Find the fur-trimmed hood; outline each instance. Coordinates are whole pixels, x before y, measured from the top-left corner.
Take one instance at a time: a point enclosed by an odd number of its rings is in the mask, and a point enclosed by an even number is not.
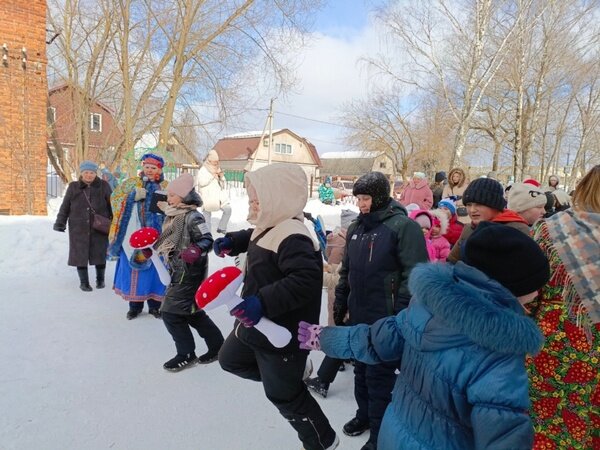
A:
[[[421,264],[414,268],[409,279],[409,288],[413,296],[410,305],[406,324],[409,328],[404,334],[405,339],[410,340],[412,346],[423,351],[436,351],[452,347],[467,345],[472,342],[492,351],[516,355],[537,353],[543,345],[543,337],[533,320],[525,316],[523,309],[512,293],[477,269],[460,262],[455,265],[445,264]]]

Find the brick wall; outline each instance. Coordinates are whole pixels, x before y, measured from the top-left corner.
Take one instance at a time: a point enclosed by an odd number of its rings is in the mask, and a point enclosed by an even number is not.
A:
[[[47,101],[46,56],[46,0],[1,0],[0,5],[0,214],[20,215],[25,214],[46,215],[46,169],[47,165],[46,144],[46,105]],[[22,47],[26,48],[26,64],[22,63]],[[7,52],[3,48],[4,43],[7,47]],[[6,53],[7,59],[2,59]]]

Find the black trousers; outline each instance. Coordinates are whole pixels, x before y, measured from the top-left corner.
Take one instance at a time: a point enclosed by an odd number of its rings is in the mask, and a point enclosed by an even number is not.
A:
[[[392,392],[397,376],[395,371],[398,367],[398,362],[392,363],[384,363],[376,365],[369,365],[356,361],[354,369],[355,381],[355,397],[358,407],[356,414],[357,418],[362,421],[368,421],[370,428],[370,434],[369,441],[376,444],[379,431],[384,413],[391,400]]]
[[[131,301],[129,303],[129,310],[141,312],[142,311],[144,306],[144,302],[142,301],[137,302]],[[156,300],[150,299],[147,300],[149,310],[154,309],[160,309],[161,303],[161,302]]]
[[[195,341],[190,327],[195,329],[198,333],[205,341],[208,348],[208,352],[218,352],[224,340],[222,333],[216,325],[202,309],[191,315],[182,315],[166,312],[162,312],[162,318],[167,330],[171,335],[175,343],[177,354],[184,355],[195,352]]]
[[[318,377],[320,381],[327,383],[332,383],[337,375],[341,364],[343,364],[343,360],[325,356],[317,372]]]
[[[219,363],[224,370],[245,379],[262,382],[266,396],[296,431],[306,450],[322,450],[330,447],[335,439],[335,432],[315,399],[311,396],[302,380],[305,368],[308,353],[300,351],[286,354],[271,353],[249,347],[238,339],[233,331],[227,338],[219,353]]]

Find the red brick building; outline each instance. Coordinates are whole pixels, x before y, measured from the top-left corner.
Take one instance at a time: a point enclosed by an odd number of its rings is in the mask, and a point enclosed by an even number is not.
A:
[[[109,107],[100,102],[96,101],[91,103],[89,116],[86,120],[87,134],[87,159],[100,163],[108,163],[112,161],[115,150],[122,138],[122,132],[115,120],[113,112]],[[74,113],[75,95],[74,88],[65,84],[51,88],[48,95],[49,99],[48,118],[49,123],[54,123],[58,142],[66,153],[69,161],[75,147],[76,121]],[[53,141],[48,136],[48,146],[53,147]],[[72,168],[76,171],[77,167]]]
[[[48,91],[46,73],[46,12],[47,6],[45,0],[12,0],[0,2],[0,188],[0,214],[20,215],[25,214],[46,215],[46,170],[47,164],[46,141],[46,109]]]

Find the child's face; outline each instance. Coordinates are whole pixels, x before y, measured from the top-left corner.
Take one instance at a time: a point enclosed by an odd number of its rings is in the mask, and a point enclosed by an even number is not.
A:
[[[433,225],[431,229],[431,235],[434,236],[439,236],[441,231],[441,230],[440,226]]]
[[[167,192],[167,201],[169,205],[174,206],[179,204],[183,201],[182,197],[170,192]]]
[[[452,216],[452,215],[449,209],[445,207],[441,207],[440,210],[444,212],[448,218],[448,220],[450,220]]]

